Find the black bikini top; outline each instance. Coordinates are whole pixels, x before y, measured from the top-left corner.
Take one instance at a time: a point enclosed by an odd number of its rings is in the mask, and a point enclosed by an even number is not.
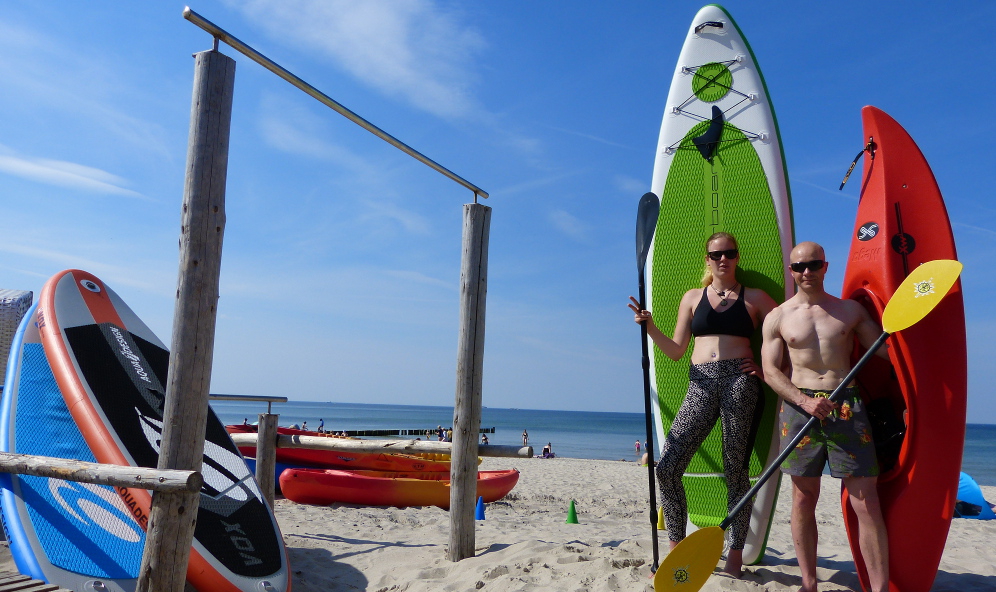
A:
[[[753,321],[746,307],[743,296],[743,287],[741,287],[739,296],[726,311],[716,311],[708,300],[708,287],[703,289],[702,297],[693,315],[691,323],[691,332],[693,336],[712,335],[731,335],[749,338],[753,335],[755,328]]]

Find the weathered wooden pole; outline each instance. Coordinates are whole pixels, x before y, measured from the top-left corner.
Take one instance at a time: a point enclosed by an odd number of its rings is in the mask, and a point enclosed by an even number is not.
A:
[[[158,467],[162,469],[200,470],[202,465],[216,319],[223,235],[225,223],[225,195],[235,67],[235,61],[214,49],[195,54],[195,70],[184,194],[182,207],[178,282],[164,412],[164,423]],[[141,592],[163,591],[180,592],[184,589],[200,493],[158,493],[153,496],[148,533],[137,588]]]
[[[277,430],[279,415],[261,412],[258,416],[258,434],[256,450],[256,478],[264,497],[271,509],[273,508],[275,489],[275,473],[277,438],[278,434]]]
[[[361,453],[414,454],[440,454],[453,455],[453,445],[449,442],[414,440],[396,440],[331,438],[319,436],[280,434],[274,437],[277,448],[291,448]],[[477,456],[486,457],[521,458],[531,458],[533,454],[533,446],[503,445],[492,445],[478,447]],[[249,446],[256,447],[262,436],[252,433],[235,433],[230,435],[235,444],[240,447]]]
[[[475,523],[474,518],[477,479],[478,433],[481,421],[483,362],[485,335],[485,308],[487,288],[487,266],[491,208],[476,203],[464,205],[464,215],[460,291],[460,312],[451,469],[450,526],[448,556],[451,562],[474,556],[475,540]]]
[[[199,491],[203,483],[203,477],[199,472],[186,470],[162,470],[144,467],[111,465],[68,459],[0,452],[0,472],[44,477],[76,482],[102,484],[107,486],[163,491]]]

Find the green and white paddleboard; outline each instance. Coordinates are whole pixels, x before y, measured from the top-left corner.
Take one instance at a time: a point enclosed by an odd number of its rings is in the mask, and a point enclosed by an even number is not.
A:
[[[661,197],[661,210],[649,256],[648,305],[659,328],[673,335],[679,301],[686,291],[699,285],[704,271],[705,240],[716,231],[731,232],[738,240],[741,252],[737,278],[743,285],[763,289],[779,304],[792,294],[793,285],[786,266],[793,241],[791,207],[785,164],[772,104],[752,50],[730,15],[719,5],[707,5],[696,14],[683,45],[667,99],[656,157],[651,190]],[[684,474],[690,522],[697,527],[716,526],[727,516],[727,491],[721,453],[721,429],[718,421]],[[652,397],[658,442],[662,442],[686,394],[691,348],[680,363],[672,361],[655,348],[650,368],[657,397]],[[778,452],[777,421],[778,396],[765,386],[763,405],[759,405],[758,423],[749,466],[752,484]],[[773,477],[759,493],[754,504],[744,560],[748,564],[757,563],[763,556],[780,480]],[[755,360],[760,361],[760,330],[753,337]]]

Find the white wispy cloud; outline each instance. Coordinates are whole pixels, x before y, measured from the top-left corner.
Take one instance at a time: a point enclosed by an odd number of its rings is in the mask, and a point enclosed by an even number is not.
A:
[[[637,195],[641,195],[649,190],[649,178],[645,180],[639,180],[629,176],[623,175],[616,175],[614,179],[615,184],[619,189],[628,194]]]
[[[340,145],[328,141],[318,137],[313,131],[305,131],[305,126],[297,125],[297,122],[270,116],[265,116],[259,120],[260,132],[267,143],[278,150],[289,153],[334,163],[352,171],[372,174],[376,170],[366,160]]]
[[[292,43],[309,52],[325,56],[360,80],[386,94],[403,97],[418,108],[448,119],[465,117],[478,109],[470,90],[475,78],[472,57],[486,45],[481,34],[461,22],[458,15],[429,0],[284,0],[229,0],[228,5],[238,10],[272,37]]]
[[[430,286],[440,287],[450,291],[458,289],[453,282],[448,282],[441,279],[429,276],[420,272],[408,270],[387,270],[385,273],[391,277],[401,279],[410,282]]]
[[[951,222],[951,225],[957,227],[964,228],[974,232],[988,234],[992,235],[996,235],[996,230],[989,228],[982,227],[959,222]]]
[[[595,142],[600,143],[614,147],[631,149],[632,147],[590,134],[583,132],[552,126],[544,126],[552,130],[571,135],[587,139]]]
[[[150,100],[143,86],[120,74],[121,61],[112,56],[94,53],[92,49],[32,28],[26,24],[0,21],[0,76],[6,89],[15,89],[30,100],[31,106],[54,110],[100,128],[102,134],[117,138],[157,158],[172,161],[174,153],[168,148],[165,129],[159,122],[147,120],[135,115],[135,105]]]
[[[536,179],[532,179],[497,189],[492,192],[495,195],[507,196],[522,193],[527,193],[536,189],[554,184],[560,181],[580,174],[580,171],[567,171],[569,172],[558,173]]]
[[[813,188],[827,194],[846,199],[856,201],[860,198],[858,195],[833,188],[828,187],[801,179],[794,175],[790,175],[790,184],[793,186],[801,185]],[[857,178],[858,182],[860,183],[861,178]],[[853,177],[850,181],[854,181]],[[850,185],[845,186],[850,188]]]
[[[385,219],[398,223],[408,232],[415,235],[425,236],[431,234],[431,223],[423,216],[394,204],[379,201],[365,200],[366,212],[360,216],[360,220]]]
[[[103,170],[71,162],[39,158],[26,158],[12,154],[10,150],[0,145],[0,171],[10,175],[49,185],[96,193],[122,196],[152,201],[152,199],[126,187],[129,184],[127,180]]]
[[[588,237],[588,225],[583,222],[575,216],[566,211],[559,209],[555,209],[550,212],[548,216],[549,220],[555,227],[564,234],[578,241],[585,241]]]
[[[74,268],[87,270],[116,285],[125,285],[149,292],[171,293],[171,285],[168,275],[159,277],[166,283],[158,283],[149,280],[148,273],[141,274],[131,267],[107,263],[106,258],[96,259],[86,257],[68,247],[58,245],[54,248],[37,246],[30,243],[22,237],[22,239],[0,241],[0,252],[11,256],[15,260],[23,262],[39,261],[48,263],[64,269]],[[31,276],[45,276],[36,272],[30,272]],[[148,267],[143,267],[143,272],[148,272]]]

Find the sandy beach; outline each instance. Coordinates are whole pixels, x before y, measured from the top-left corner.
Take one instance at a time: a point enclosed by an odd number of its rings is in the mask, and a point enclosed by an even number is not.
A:
[[[486,505],[486,520],[477,522],[477,556],[454,564],[445,557],[449,526],[447,513],[437,508],[381,509],[344,506],[316,507],[300,505],[281,499],[276,502],[277,515],[289,550],[296,592],[336,590],[403,591],[456,591],[482,589],[497,592],[543,590],[583,591],[652,590],[650,566],[652,556],[647,507],[646,469],[633,462],[566,459],[487,459],[483,461],[482,469],[519,468],[521,481],[506,499]],[[996,566],[992,560],[996,521],[954,519],[933,591],[996,591]],[[789,528],[789,489],[784,482],[766,557],[761,565],[749,567],[742,580],[715,575],[702,590],[797,590],[800,582]],[[860,591],[841,518],[838,481],[825,476],[818,516],[820,531],[819,573],[822,591]],[[579,524],[565,524],[569,500],[575,499]],[[983,487],[987,500],[996,500],[996,487]],[[667,552],[666,534],[661,536],[661,553]]]
[[[430,592],[475,590],[506,591],[652,591],[650,565],[652,557],[647,507],[646,469],[633,462],[568,459],[486,459],[482,469],[518,468],[521,473],[519,484],[507,498],[486,506],[486,520],[477,522],[476,557],[455,563],[445,558],[449,524],[447,512],[434,507],[399,509],[336,505],[325,507],[300,505],[281,498],[276,501],[276,513],[289,551],[295,592],[343,590]],[[996,591],[996,566],[992,560],[996,521],[954,519],[933,591]],[[741,581],[718,575],[711,577],[703,591],[797,590],[800,581],[791,541],[787,484],[784,480],[764,563],[749,567]],[[860,591],[840,514],[838,481],[825,476],[819,511],[821,591]],[[575,500],[579,524],[565,524],[570,499]],[[0,569],[15,569],[5,546],[0,555]],[[996,500],[996,487],[982,487],[988,501]],[[661,554],[667,551],[666,535],[661,535]]]

